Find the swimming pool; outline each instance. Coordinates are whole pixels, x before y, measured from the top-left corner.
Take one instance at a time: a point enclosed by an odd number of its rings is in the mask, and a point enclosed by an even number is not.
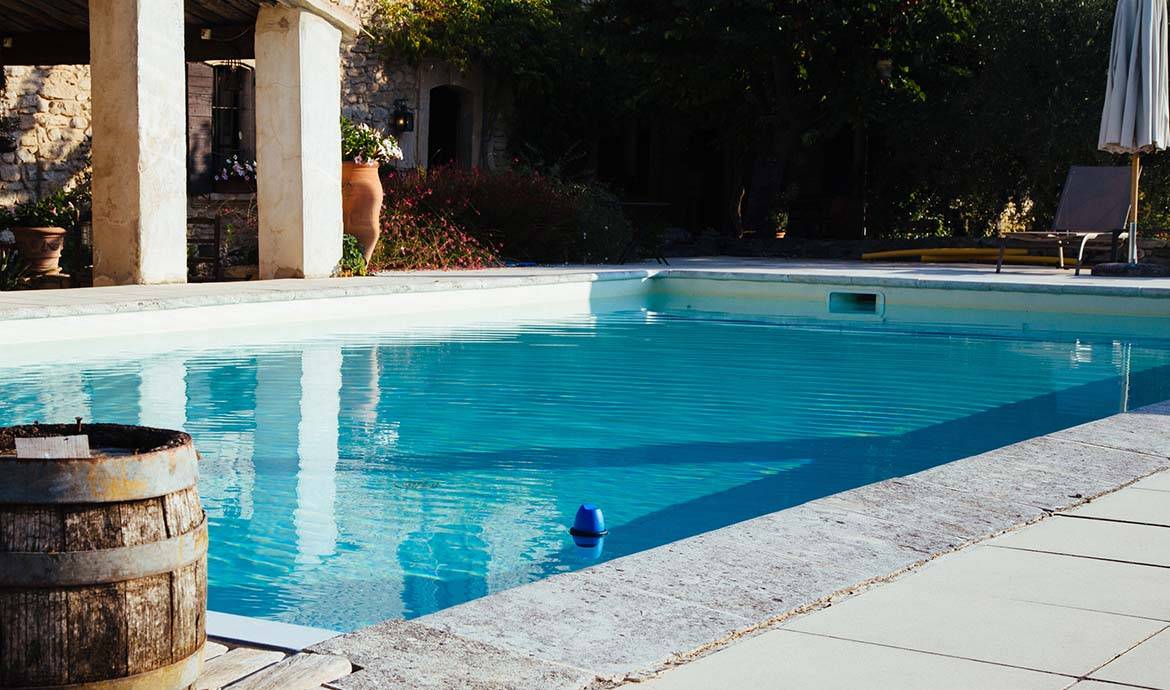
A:
[[[170,342],[153,348],[104,341],[65,361],[0,367],[0,424],[74,418],[186,428],[203,454],[200,488],[211,522],[210,609],[342,630],[390,618],[420,616],[482,595],[647,548],[861,485],[904,474],[1170,397],[1170,342],[1155,339],[922,326],[741,313],[736,302],[705,301],[698,312],[671,298],[597,301],[589,311],[477,321],[404,323],[400,326],[317,328],[311,337],[257,334],[227,348]],[[601,505],[612,531],[598,550],[576,547],[566,530],[579,502]]]

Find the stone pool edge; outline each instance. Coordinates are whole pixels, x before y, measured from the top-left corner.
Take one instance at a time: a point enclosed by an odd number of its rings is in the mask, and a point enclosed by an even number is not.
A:
[[[498,686],[521,689],[606,688],[652,675],[783,621],[891,579],[934,558],[1080,504],[1170,467],[1170,400],[952,462],[914,474],[871,484],[581,570],[556,576],[494,594],[411,621],[390,620],[314,645],[310,651],[346,655],[360,670],[333,685],[344,690],[414,685],[424,677],[428,687]]]
[[[1009,293],[1038,293],[1111,297],[1170,298],[1170,288],[1162,281],[1151,283],[1095,280],[1089,277],[1072,283],[1047,275],[1025,276],[983,273],[960,277],[937,275],[882,275],[882,266],[788,266],[777,262],[771,265],[722,267],[649,267],[591,266],[536,269],[508,269],[508,273],[472,271],[437,274],[432,272],[389,274],[360,278],[297,279],[241,282],[119,286],[51,291],[27,291],[0,295],[0,324],[40,319],[68,318],[156,312],[170,310],[416,294],[633,280],[676,279],[853,286],[878,288],[889,287]]]

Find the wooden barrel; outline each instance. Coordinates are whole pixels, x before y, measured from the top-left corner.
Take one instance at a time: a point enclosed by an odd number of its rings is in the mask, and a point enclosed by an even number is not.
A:
[[[205,635],[207,526],[197,491],[197,455],[190,437],[185,433],[150,428],[97,425],[48,425],[0,428],[0,688],[175,689],[189,687],[201,673]],[[64,460],[17,459],[14,438],[71,435],[88,434],[92,457]]]

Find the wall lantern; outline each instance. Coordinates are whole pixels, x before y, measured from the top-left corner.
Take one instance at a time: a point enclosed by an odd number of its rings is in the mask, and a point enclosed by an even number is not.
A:
[[[408,107],[405,99],[396,99],[394,102],[394,109],[391,118],[391,127],[399,133],[411,132],[414,131],[415,121],[415,115]]]
[[[878,59],[875,65],[879,76],[883,84],[890,82],[893,76],[893,61],[888,58]]]

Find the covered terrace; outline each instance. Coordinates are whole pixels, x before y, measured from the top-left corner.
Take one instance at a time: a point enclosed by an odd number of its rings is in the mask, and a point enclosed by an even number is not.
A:
[[[340,258],[342,233],[340,133],[340,42],[361,27],[351,13],[325,0],[0,0],[0,65],[90,64],[92,83],[92,134],[94,285],[185,283],[187,274],[186,121],[185,65],[187,61],[254,58],[256,78],[256,150],[258,167],[259,264],[260,278],[319,277],[330,275]]]

